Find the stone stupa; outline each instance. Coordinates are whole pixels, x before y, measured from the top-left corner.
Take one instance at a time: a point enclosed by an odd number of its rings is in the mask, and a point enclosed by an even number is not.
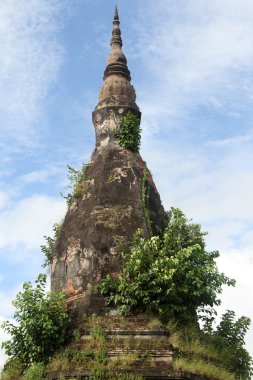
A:
[[[101,281],[108,273],[116,273],[120,271],[121,265],[121,259],[118,248],[120,243],[131,241],[134,233],[139,227],[142,231],[143,236],[147,238],[153,233],[157,234],[164,229],[166,221],[166,215],[160,201],[160,197],[153,181],[152,177],[139,153],[121,147],[114,133],[118,127],[120,118],[130,112],[140,119],[141,115],[139,108],[136,103],[136,95],[131,80],[126,58],[122,50],[122,43],[118,11],[116,6],[114,17],[110,52],[107,61],[107,65],[104,75],[104,82],[99,93],[99,101],[92,115],[93,122],[96,133],[96,145],[86,169],[85,176],[82,186],[82,194],[72,202],[65,217],[61,230],[52,264],[52,272],[51,277],[52,289],[67,290],[69,302],[78,299],[78,315],[95,313],[103,314],[105,309],[104,300],[100,294],[98,288]],[[148,195],[144,201],[143,192]]]
[[[96,144],[81,184],[78,196],[73,198],[61,227],[51,267],[51,285],[53,290],[58,289],[66,291],[71,320],[69,326],[73,336],[73,330],[77,327],[79,338],[71,341],[67,348],[69,355],[68,362],[64,367],[58,359],[53,368],[47,372],[47,379],[51,380],[72,378],[79,379],[118,379],[120,374],[126,379],[137,379],[127,374],[136,374],[147,380],[176,380],[181,379],[208,380],[195,374],[183,373],[173,369],[174,351],[169,342],[169,331],[164,327],[151,326],[146,315],[127,317],[122,323],[115,309],[108,308],[99,290],[100,281],[108,274],[117,275],[121,270],[120,244],[130,242],[136,230],[141,229],[144,238],[148,238],[153,234],[157,235],[163,231],[168,221],[167,215],[162,206],[159,195],[151,175],[139,153],[121,147],[115,133],[119,127],[121,118],[130,112],[140,120],[141,114],[136,102],[136,94],[132,85],[126,58],[122,50],[122,42],[118,12],[116,7],[113,24],[111,47],[104,76],[104,81],[99,94],[99,101],[92,116],[96,134]],[[100,344],[92,338],[94,314],[107,337]],[[91,372],[98,369],[104,371],[97,377],[90,377]],[[72,364],[76,355],[82,355],[82,360]],[[104,355],[101,360],[99,353]],[[112,377],[106,377],[109,372]]]

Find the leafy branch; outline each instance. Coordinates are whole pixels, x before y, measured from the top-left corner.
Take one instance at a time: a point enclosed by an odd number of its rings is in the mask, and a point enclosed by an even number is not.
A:
[[[41,246],[41,250],[43,254],[44,252],[45,258],[44,262],[42,266],[42,267],[46,268],[52,264],[53,257],[55,252],[56,244],[59,237],[63,221],[59,223],[56,223],[53,225],[53,229],[54,233],[53,237],[48,236],[44,236],[45,241],[46,239],[46,244],[42,245]]]
[[[68,206],[70,206],[73,202],[75,200],[79,199],[87,189],[87,184],[85,183],[86,171],[88,166],[87,164],[83,164],[81,169],[79,170],[75,169],[69,165],[67,165],[68,171],[68,172],[67,176],[71,184],[66,187],[67,190],[70,190],[68,194],[66,195],[61,194],[66,201]]]

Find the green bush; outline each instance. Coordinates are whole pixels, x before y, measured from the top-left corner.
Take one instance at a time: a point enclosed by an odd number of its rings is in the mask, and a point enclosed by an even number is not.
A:
[[[216,341],[217,346],[222,345],[226,348],[230,355],[229,365],[231,370],[235,372],[238,378],[246,380],[250,379],[253,374],[253,360],[245,348],[245,336],[249,328],[251,322],[249,318],[243,316],[236,320],[235,312],[228,309],[223,315],[219,325],[218,325],[216,330],[212,332],[213,339]]]
[[[219,272],[215,260],[219,256],[219,252],[206,252],[204,239],[205,233],[201,232],[200,225],[191,223],[185,216],[181,210],[172,208],[169,214],[169,223],[162,237],[154,236],[147,240],[142,237],[141,230],[137,231],[129,248],[122,252],[122,261],[123,265],[122,272],[116,277],[108,274],[101,286],[101,292],[104,296],[107,304],[111,304],[117,306],[122,314],[128,315],[129,313],[148,312],[166,319],[173,318],[184,323],[195,320],[199,311],[206,317],[206,313],[211,313],[213,307],[220,304],[218,296],[221,292],[223,285],[234,285],[234,281]]]
[[[177,359],[174,367],[182,370],[185,369],[204,376],[215,375],[214,377],[221,380],[228,379],[233,379],[250,380],[253,373],[253,364],[252,359],[244,347],[245,343],[244,338],[249,326],[249,319],[245,317],[241,317],[236,321],[234,311],[227,311],[223,316],[220,323],[215,330],[205,329],[201,330],[195,326],[189,325],[183,327],[171,322],[167,325],[170,332],[170,336],[169,341],[175,351]]]
[[[42,380],[45,378],[44,375],[45,368],[43,364],[41,363],[34,363],[27,369],[23,376],[24,380]]]
[[[118,140],[119,145],[124,148],[126,148],[134,152],[138,152],[140,147],[141,134],[140,121],[136,116],[129,111],[126,115],[127,116],[122,116],[119,121],[119,125],[114,134],[115,136]]]
[[[33,288],[31,282],[25,282],[23,285],[23,292],[19,292],[13,304],[16,309],[14,316],[16,323],[14,324],[6,320],[2,325],[2,328],[11,335],[11,339],[3,343],[2,346],[8,356],[17,360],[25,367],[29,367],[34,363],[46,363],[52,355],[56,349],[63,345],[66,339],[66,333],[68,317],[66,312],[65,303],[65,294],[61,292],[53,292],[47,293],[45,289],[46,283],[46,275],[40,274],[35,282],[35,287]]]
[[[76,200],[80,198],[84,193],[87,189],[87,186],[85,182],[86,172],[88,165],[82,163],[82,167],[79,171],[75,169],[69,165],[67,165],[68,171],[68,175],[67,175],[70,182],[70,185],[65,188],[70,190],[70,192],[66,195],[61,194],[66,201],[68,206],[70,206],[74,200]]]
[[[41,246],[41,250],[43,254],[44,252],[45,257],[44,262],[42,266],[43,267],[45,268],[51,265],[55,251],[57,241],[59,237],[62,225],[62,221],[61,223],[55,223],[53,226],[54,236],[52,237],[48,236],[44,236],[45,241],[46,239],[46,244],[42,245]]]

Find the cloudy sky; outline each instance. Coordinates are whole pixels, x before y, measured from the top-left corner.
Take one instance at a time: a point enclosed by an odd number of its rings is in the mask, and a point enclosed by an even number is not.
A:
[[[238,282],[235,289],[224,289],[220,314],[227,309],[235,310],[239,318],[242,314],[253,318],[253,284],[252,280],[253,268],[253,122],[253,4],[252,0],[118,0],[124,49],[137,93],[137,102],[142,112],[142,155],[152,172],[165,208],[179,207],[209,232],[207,240],[209,250],[220,250],[219,268]],[[63,217],[66,209],[65,202],[59,194],[66,185],[66,164],[79,168],[82,162],[88,161],[94,146],[94,131],[90,115],[97,102],[98,91],[101,85],[109,48],[115,0],[1,0],[0,5],[0,264],[0,322],[13,314],[11,302],[25,280],[33,281],[42,270],[43,256],[40,251],[44,235],[50,235],[53,224]],[[253,356],[253,327],[247,336],[247,347]],[[0,353],[0,367],[5,359]],[[1,331],[0,340],[6,338]]]

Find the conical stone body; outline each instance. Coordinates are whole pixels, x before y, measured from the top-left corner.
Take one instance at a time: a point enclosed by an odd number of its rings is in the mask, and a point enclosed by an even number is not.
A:
[[[71,204],[66,215],[61,229],[52,263],[51,276],[52,289],[59,289],[67,291],[69,301],[79,300],[77,308],[79,314],[103,313],[105,309],[103,297],[99,294],[99,285],[108,273],[118,273],[121,268],[120,244],[124,242],[130,242],[136,230],[140,228],[145,238],[149,237],[153,234],[158,234],[164,229],[166,222],[166,215],[161,204],[160,198],[150,173],[147,168],[139,153],[121,147],[114,134],[119,126],[120,118],[130,112],[140,119],[141,115],[138,107],[135,102],[135,92],[132,85],[126,59],[121,49],[122,44],[120,36],[118,15],[116,15],[110,52],[104,78],[104,83],[100,91],[99,102],[93,114],[93,121],[96,133],[96,145],[90,161],[86,169],[84,178],[80,187],[81,191]]]

